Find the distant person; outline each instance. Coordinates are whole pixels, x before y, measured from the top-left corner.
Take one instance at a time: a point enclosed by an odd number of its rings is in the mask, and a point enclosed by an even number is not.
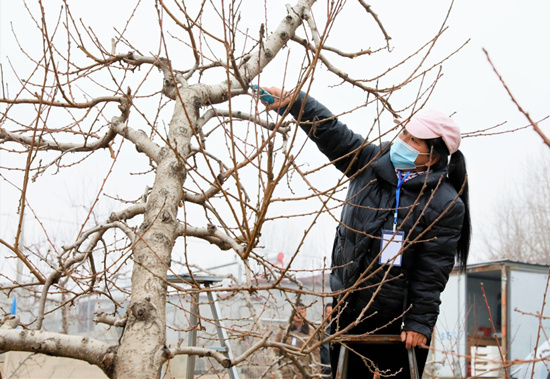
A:
[[[330,358],[330,342],[326,342],[321,345],[320,350],[321,363],[322,363],[321,373],[322,373],[324,378],[330,378],[332,375],[331,365]],[[331,323],[331,319],[329,315],[331,315],[333,308],[332,303],[326,303],[323,309],[323,319],[329,317],[325,323],[321,327],[321,335],[320,339],[322,340],[326,338],[330,335]]]
[[[306,307],[300,302],[294,311],[290,327],[286,336],[282,330],[276,336],[275,340],[301,349],[307,341],[311,339],[310,346],[319,341],[315,334],[315,328],[311,327],[306,321],[307,315]],[[319,349],[315,349],[311,354],[301,356],[297,355],[293,356],[306,371],[310,377],[318,379],[320,376],[320,356]],[[304,377],[297,365],[293,363],[292,359],[284,359],[282,365],[281,371],[283,379],[303,379]],[[270,378],[274,378],[273,374]]]
[[[461,140],[460,129],[452,119],[438,111],[423,111],[407,119],[397,120],[403,129],[393,142],[371,143],[350,129],[314,98],[301,91],[291,105],[289,95],[276,88],[264,88],[276,99],[268,108],[283,113],[287,108],[300,127],[337,168],[349,178],[347,197],[343,207],[332,251],[331,289],[343,294],[334,300],[335,307],[339,303],[338,319],[333,322],[332,334],[357,321],[348,333],[361,334],[369,332],[400,335],[404,345],[380,345],[349,344],[353,351],[349,357],[347,370],[356,377],[371,378],[377,370],[393,378],[410,378],[407,350],[414,346],[420,374],[424,369],[433,328],[439,312],[440,298],[456,260],[461,267],[465,267],[469,251],[470,227],[467,176],[464,155],[458,150]],[[336,373],[339,345],[334,343],[331,350],[332,373]]]

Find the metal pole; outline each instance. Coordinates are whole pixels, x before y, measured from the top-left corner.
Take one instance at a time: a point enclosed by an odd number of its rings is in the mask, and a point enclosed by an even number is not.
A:
[[[343,379],[347,377],[347,359],[348,351],[345,345],[342,344],[340,347],[338,363],[337,366],[336,379]]]
[[[207,294],[209,300],[214,321],[215,321],[218,337],[220,341],[221,346],[226,349],[226,353],[229,359],[233,362],[234,358],[230,345],[228,341],[228,336],[227,332],[224,327],[223,322],[220,317],[221,313],[217,301],[217,295],[215,299],[212,292],[208,291]],[[235,366],[230,366],[229,373],[230,379],[239,379],[239,377]]]
[[[407,350],[409,360],[409,364],[410,378],[413,379],[420,379],[417,366],[416,356],[414,347],[411,347],[411,348]]]
[[[509,319],[508,315],[509,301],[508,297],[509,293],[510,293],[508,289],[509,285],[508,280],[509,273],[509,269],[506,265],[502,265],[501,272],[501,339],[500,344],[504,359],[508,359],[508,325]],[[507,371],[506,367],[504,370]]]
[[[192,299],[190,321],[191,327],[189,333],[188,347],[192,347],[196,346],[197,334],[198,321],[199,307],[199,293],[192,293]],[[195,361],[195,355],[188,355],[187,360],[186,379],[194,379]]]

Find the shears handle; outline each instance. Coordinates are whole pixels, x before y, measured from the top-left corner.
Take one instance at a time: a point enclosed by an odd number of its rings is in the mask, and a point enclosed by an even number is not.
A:
[[[268,104],[273,104],[275,100],[272,94],[262,88],[257,86],[258,85],[252,85],[253,91],[259,93],[261,101]]]

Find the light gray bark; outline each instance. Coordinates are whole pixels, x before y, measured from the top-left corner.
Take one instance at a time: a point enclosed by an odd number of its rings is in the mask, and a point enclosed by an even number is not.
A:
[[[169,125],[168,146],[163,147],[159,158],[154,185],[148,199],[143,223],[140,227],[138,241],[133,249],[134,263],[132,278],[132,297],[128,310],[126,327],[123,341],[118,352],[118,361],[115,373],[116,377],[141,377],[154,378],[160,376],[161,368],[165,360],[164,351],[166,329],[165,312],[167,270],[170,264],[172,250],[177,236],[177,219],[178,205],[183,199],[183,183],[185,175],[184,161],[188,157],[192,133],[184,106],[178,99],[176,103],[172,119]],[[193,109],[191,104],[188,114],[195,119],[198,117],[197,109]],[[187,91],[181,94],[188,106],[193,100],[185,96],[191,92]]]
[[[190,142],[193,135],[193,127],[199,118],[199,110],[201,106],[219,103],[226,101],[230,91],[242,89],[240,83],[236,80],[229,84],[207,85],[199,84],[189,87],[182,85],[176,98],[176,102],[168,133],[168,144],[162,148],[157,158],[158,165],[154,184],[146,206],[143,223],[140,227],[138,241],[133,249],[134,259],[134,267],[132,277],[132,297],[128,310],[126,326],[123,340],[118,350],[116,369],[113,377],[122,378],[135,378],[139,377],[154,378],[160,377],[162,364],[169,358],[169,352],[165,346],[166,334],[165,306],[166,302],[166,282],[167,270],[170,264],[172,249],[179,234],[177,218],[178,206],[184,199],[183,188],[186,173],[184,164],[191,150]],[[287,42],[301,23],[301,18],[313,1],[300,0],[278,27],[272,37],[267,39],[264,48],[246,62],[240,70],[241,76],[247,83],[261,71]]]
[[[116,348],[100,341],[83,336],[74,336],[50,332],[10,329],[0,329],[0,351],[21,351],[38,353],[81,360],[100,367],[107,375],[111,375],[114,367],[116,355]]]

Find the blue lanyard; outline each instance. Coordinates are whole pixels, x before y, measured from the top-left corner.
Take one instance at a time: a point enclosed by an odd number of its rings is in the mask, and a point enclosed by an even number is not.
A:
[[[393,230],[395,233],[396,229],[398,215],[398,211],[400,200],[400,191],[403,184],[404,183],[411,172],[407,171],[404,176],[402,176],[402,172],[400,170],[398,173],[398,181],[396,191],[396,205],[394,215],[394,219]]]

